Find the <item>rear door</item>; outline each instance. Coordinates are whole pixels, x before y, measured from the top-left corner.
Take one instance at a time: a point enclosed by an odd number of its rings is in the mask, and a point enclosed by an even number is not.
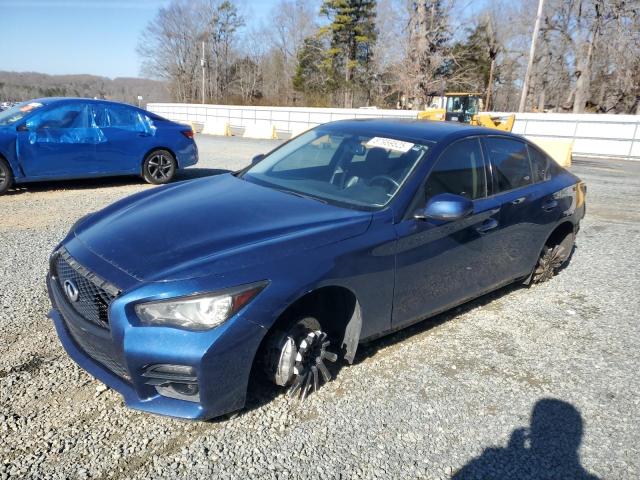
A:
[[[410,216],[396,225],[398,239],[396,261],[396,277],[393,308],[393,326],[399,326],[410,323],[479,295],[487,289],[487,271],[491,270],[493,259],[486,254],[485,244],[492,239],[499,226],[499,210],[494,199],[486,198],[487,174],[479,138],[466,138],[451,145],[439,157],[420,191],[419,205],[424,206],[429,199],[437,194],[448,193],[464,196],[474,201],[474,211],[471,216],[454,221],[417,220]]]
[[[153,127],[150,120],[136,109],[124,105],[104,103],[94,105],[96,123],[103,131],[106,141],[97,146],[97,156],[105,172],[118,173],[140,173],[145,154],[153,147]]]
[[[489,273],[495,286],[529,274],[535,263],[548,233],[549,225],[557,216],[557,206],[540,181],[540,171],[532,171],[528,148],[525,142],[513,137],[490,136],[483,139],[486,155],[491,164],[494,197],[501,206],[500,221],[501,227],[493,242],[489,246],[489,254],[495,259],[494,266]]]
[[[27,176],[32,177],[69,177],[90,175],[96,172],[97,168],[95,161],[95,146],[101,141],[100,132],[93,124],[90,115],[88,102],[74,101],[50,108],[31,117],[26,123],[27,130],[19,131],[17,141],[17,152],[20,163]]]

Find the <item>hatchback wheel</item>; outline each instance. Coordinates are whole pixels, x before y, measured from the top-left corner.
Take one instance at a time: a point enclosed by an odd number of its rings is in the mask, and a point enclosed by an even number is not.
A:
[[[13,175],[10,167],[4,160],[0,158],[0,195],[4,194],[13,184]]]
[[[287,328],[274,334],[268,346],[267,357],[265,364],[268,374],[273,382],[281,386],[289,387],[288,396],[297,396],[303,401],[310,392],[318,390],[321,382],[329,382],[332,377],[325,362],[336,362],[338,355],[328,350],[331,343],[326,332],[322,331],[320,324],[314,317],[304,317],[289,324]]]
[[[146,158],[143,165],[143,178],[149,183],[158,185],[168,183],[174,178],[176,171],[176,163],[175,159],[171,153],[165,150],[157,150],[150,153]]]

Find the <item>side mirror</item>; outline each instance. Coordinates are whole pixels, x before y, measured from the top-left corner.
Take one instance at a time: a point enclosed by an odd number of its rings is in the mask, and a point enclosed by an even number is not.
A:
[[[251,166],[253,166],[255,165],[264,159],[266,155],[264,154],[258,154],[253,157],[251,161]]]
[[[26,123],[22,123],[16,127],[16,131],[21,132],[25,132],[29,131],[29,128],[28,128]]]
[[[433,196],[427,203],[426,207],[415,212],[414,219],[423,220],[431,219],[443,221],[452,221],[464,218],[472,214],[474,209],[473,202],[467,198],[457,195],[446,193]]]

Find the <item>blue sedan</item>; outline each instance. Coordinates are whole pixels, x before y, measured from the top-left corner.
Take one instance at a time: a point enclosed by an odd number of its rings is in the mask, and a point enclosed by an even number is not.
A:
[[[4,193],[13,185],[27,182],[120,175],[141,175],[148,183],[163,184],[173,180],[177,170],[197,163],[198,157],[192,129],[133,106],[108,101],[68,98],[46,98],[25,102],[0,113],[0,194]]]
[[[365,120],[328,123],[293,139],[266,155],[257,156],[246,170],[166,186],[139,193],[79,220],[52,254],[47,282],[53,309],[50,314],[65,350],[86,370],[121,393],[127,405],[144,411],[193,419],[205,419],[243,408],[250,379],[262,375],[302,399],[334,376],[338,361],[353,362],[359,344],[412,324],[513,282],[531,284],[548,280],[570,259],[581,219],[585,213],[586,185],[523,137],[491,130],[441,122]]]

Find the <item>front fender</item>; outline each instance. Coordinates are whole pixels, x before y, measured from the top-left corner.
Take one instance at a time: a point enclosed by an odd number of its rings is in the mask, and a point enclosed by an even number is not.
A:
[[[14,179],[18,180],[25,177],[22,170],[18,159],[16,141],[17,143],[17,136],[0,132],[0,156],[4,158],[8,163],[13,172]]]

